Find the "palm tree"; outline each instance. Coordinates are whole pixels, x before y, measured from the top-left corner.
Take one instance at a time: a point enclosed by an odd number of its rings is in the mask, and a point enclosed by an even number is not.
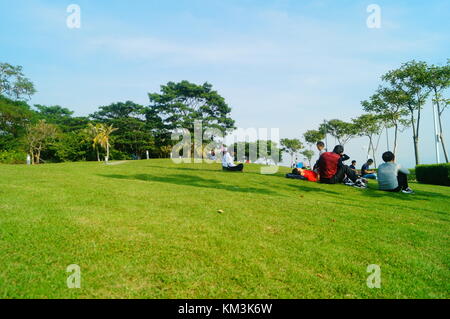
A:
[[[107,163],[109,159],[110,142],[110,137],[113,132],[119,130],[111,125],[107,126],[109,125],[100,124],[99,127],[99,132],[95,138],[94,140],[94,144],[97,144],[106,149],[106,153],[105,162]]]
[[[100,132],[101,124],[98,124],[94,125],[91,123],[89,123],[87,129],[86,127],[85,131],[88,136],[89,141],[92,141],[93,143],[92,145],[94,150],[96,150],[97,158],[98,162],[100,162],[99,145],[97,139],[96,139]]]

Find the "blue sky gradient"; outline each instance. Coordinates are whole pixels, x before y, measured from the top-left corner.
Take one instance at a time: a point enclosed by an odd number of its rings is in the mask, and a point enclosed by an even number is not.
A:
[[[0,61],[22,66],[39,90],[30,103],[63,106],[74,110],[77,115],[86,115],[95,111],[98,106],[128,100],[148,105],[147,93],[158,91],[160,85],[170,81],[188,80],[196,83],[211,82],[233,109],[232,114],[239,128],[279,127],[281,137],[300,137],[305,130],[317,128],[324,119],[338,118],[348,120],[362,113],[360,101],[368,98],[381,82],[379,78],[385,72],[413,59],[441,65],[450,57],[450,1],[342,1],[186,0],[154,1],[76,1],[0,0]],[[433,146],[433,128],[431,105],[425,107],[420,144],[423,163],[435,162]],[[401,134],[398,160],[411,168],[414,164],[411,131],[406,130]],[[66,27],[67,7],[71,2],[81,6],[81,29],[70,29]],[[368,29],[366,7],[373,2],[382,8],[381,29]],[[364,139],[355,139],[348,144],[347,152],[362,164]],[[449,111],[444,116],[445,134],[450,139]],[[386,148],[383,136],[380,153]]]

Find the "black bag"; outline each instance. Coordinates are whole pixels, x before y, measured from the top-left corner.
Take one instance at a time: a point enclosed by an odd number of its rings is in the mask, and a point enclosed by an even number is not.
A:
[[[295,174],[286,174],[286,178],[293,179],[304,180],[308,180],[303,176]]]

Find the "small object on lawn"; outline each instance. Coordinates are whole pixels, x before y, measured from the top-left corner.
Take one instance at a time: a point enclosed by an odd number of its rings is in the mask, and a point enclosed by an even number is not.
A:
[[[336,222],[336,219],[332,219],[332,222]]]
[[[316,273],[317,277],[321,278],[325,278],[324,277],[323,275],[318,273],[317,275]]]
[[[301,198],[304,198],[304,195],[300,195]]]
[[[224,212],[225,211],[221,210],[216,211],[221,214],[224,213]]]

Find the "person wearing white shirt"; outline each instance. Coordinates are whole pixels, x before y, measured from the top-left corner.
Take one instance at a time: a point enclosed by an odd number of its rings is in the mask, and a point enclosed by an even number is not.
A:
[[[232,155],[227,149],[224,149],[223,154],[222,162],[223,170],[230,171],[242,171],[244,166],[242,165],[244,164],[237,164],[239,165],[234,164],[234,161]]]

